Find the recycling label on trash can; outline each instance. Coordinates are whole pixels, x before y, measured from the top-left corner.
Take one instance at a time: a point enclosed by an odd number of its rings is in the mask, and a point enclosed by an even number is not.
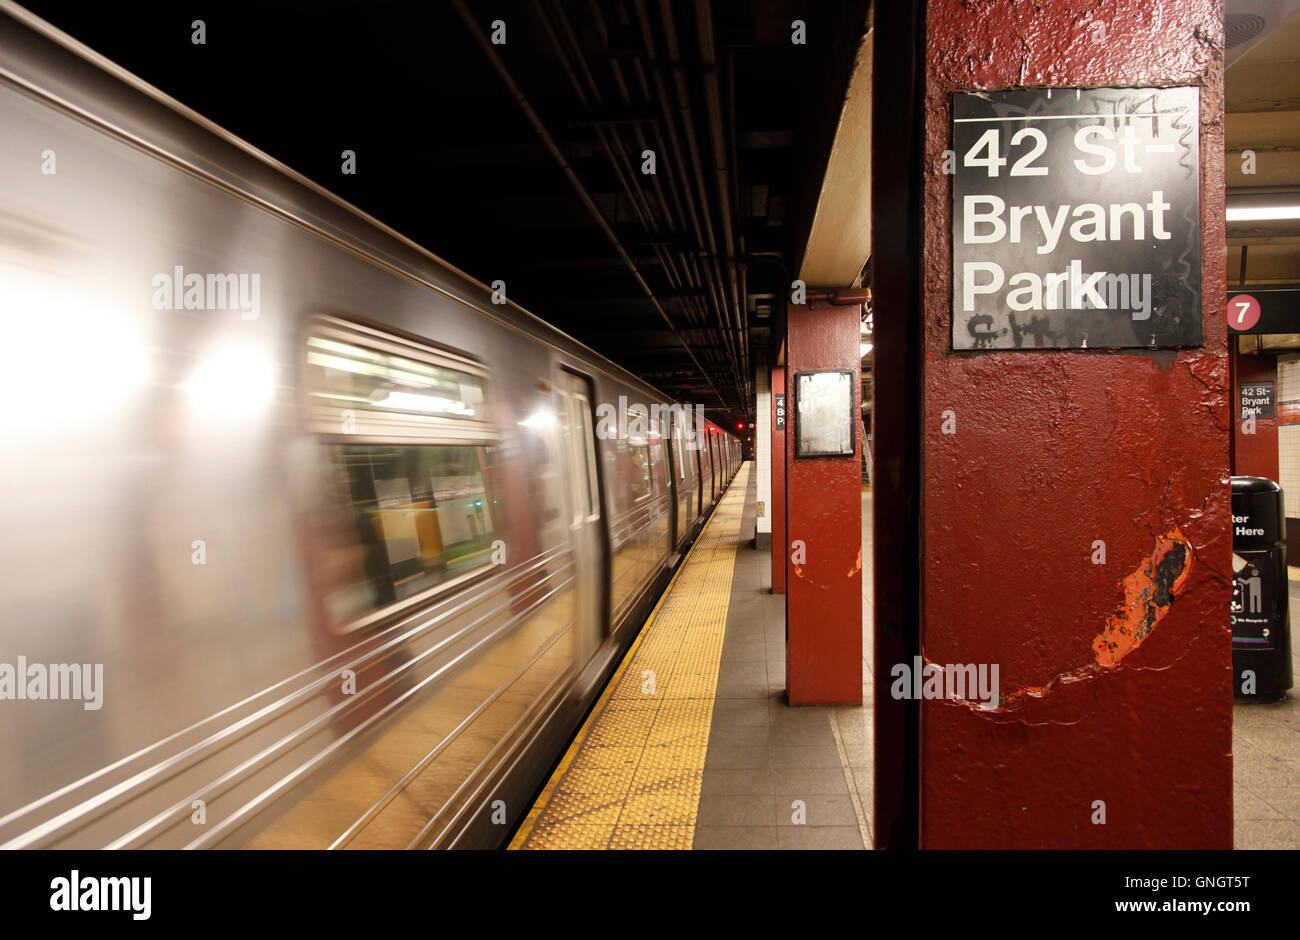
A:
[[[1269,552],[1239,552],[1235,555],[1246,563],[1234,574],[1233,595],[1230,608],[1233,646],[1253,650],[1268,650],[1273,648],[1271,628],[1275,606],[1276,577]]]

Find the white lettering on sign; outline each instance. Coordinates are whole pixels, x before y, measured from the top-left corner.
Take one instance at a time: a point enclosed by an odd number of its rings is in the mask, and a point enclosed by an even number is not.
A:
[[[1154,190],[1146,204],[1129,203],[1062,205],[1056,208],[1055,215],[1049,215],[1045,205],[1007,207],[1002,198],[992,195],[969,195],[964,197],[963,241],[967,244],[991,244],[1007,239],[1014,244],[1035,243],[1037,254],[1048,254],[1056,249],[1063,234],[1075,242],[1123,240],[1127,234],[1137,241],[1146,240],[1148,231],[1152,239],[1167,240],[1173,236],[1166,230],[1164,215],[1171,207],[1160,190]],[[988,226],[987,231],[976,231],[977,226]]]
[[[1158,89],[1046,89],[1000,92],[957,93],[953,99],[953,151],[960,156],[953,180],[953,349],[1155,347],[1201,345],[1199,192],[1196,88]]]

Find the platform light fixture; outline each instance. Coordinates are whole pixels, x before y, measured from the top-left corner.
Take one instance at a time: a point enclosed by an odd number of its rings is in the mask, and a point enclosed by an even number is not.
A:
[[[1226,218],[1228,222],[1244,222],[1300,220],[1300,191],[1291,190],[1273,191],[1244,190],[1227,194]]]
[[[1227,209],[1227,222],[1291,220],[1300,220],[1300,204],[1280,206],[1245,206],[1231,207]]]

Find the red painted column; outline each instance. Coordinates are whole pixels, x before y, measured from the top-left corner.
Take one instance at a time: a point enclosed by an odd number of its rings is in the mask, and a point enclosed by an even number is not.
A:
[[[789,307],[786,364],[788,380],[786,449],[787,693],[790,705],[862,703],[861,436],[855,433],[854,456],[796,458],[796,444],[799,431],[798,372],[852,370],[852,422],[856,426],[860,407],[860,305],[837,306],[825,301],[813,301],[810,305]]]
[[[786,566],[788,562],[788,545],[786,533],[786,429],[778,429],[776,412],[778,395],[786,395],[785,372],[784,367],[776,367],[771,371],[771,399],[772,403],[771,426],[771,500],[772,548],[771,555],[772,577],[772,594],[782,594],[786,593]],[[786,396],[786,428],[789,420],[789,402]]]
[[[1234,351],[1235,369],[1232,391],[1232,408],[1235,448],[1233,475],[1259,476],[1278,481],[1280,470],[1277,410],[1277,358],[1273,355],[1240,355]],[[1243,385],[1259,382],[1272,382],[1274,390],[1274,414],[1273,418],[1257,416],[1252,427],[1242,421],[1241,390]]]
[[[924,700],[921,711],[921,845],[926,848],[1232,848],[1229,463],[1226,323],[1222,12],[1219,0],[1055,0],[1051,4],[929,0],[926,8],[923,194],[922,653],[933,664],[999,664],[1003,703],[987,712],[952,701]],[[941,170],[951,137],[951,92],[1021,87],[1164,86],[1200,84],[1200,138],[1203,347],[1157,353],[1039,352],[951,353],[952,177]],[[1139,593],[1178,537],[1190,548],[1188,567],[1171,588],[1173,602],[1157,609]],[[1154,627],[1121,661],[1109,665],[1093,646],[1109,625],[1143,617]],[[955,433],[942,433],[945,411],[955,414]],[[1098,542],[1105,542],[1105,564],[1094,564]],[[876,664],[883,683],[891,664]]]

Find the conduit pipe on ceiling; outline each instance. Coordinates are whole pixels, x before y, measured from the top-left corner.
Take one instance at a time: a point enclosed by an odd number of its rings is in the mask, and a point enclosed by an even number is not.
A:
[[[566,48],[546,9],[546,0],[536,0],[535,10],[582,107],[590,112],[593,100],[598,108],[603,102],[597,86],[562,7],[557,5],[556,12],[565,36],[572,48]],[[623,191],[645,231],[649,233],[658,229],[648,202],[631,181],[627,155],[615,128],[608,130],[597,122],[595,129],[600,144]],[[653,248],[656,258],[663,269],[671,287],[676,291],[681,291],[681,280],[674,265],[658,243]],[[570,63],[571,59],[578,64],[586,80],[582,82]],[[693,319],[688,313],[688,321]]]
[[[676,30],[671,0],[659,0],[659,8],[664,31],[668,63],[672,71],[677,99],[678,116],[684,131],[691,162],[690,166],[698,194],[704,223],[708,258],[717,281],[719,323],[727,350],[738,398],[743,402],[744,396],[739,378],[740,366],[738,354],[734,346],[728,311],[734,304],[734,284],[732,292],[732,301],[728,299],[709,203],[707,186],[704,179],[703,164],[696,137],[689,93]]]
[[[554,139],[542,122],[502,61],[463,0],[452,0],[452,5],[521,110],[587,209],[648,297],[674,337],[682,346],[723,407],[727,408],[727,403],[689,345],[681,335],[617,237],[599,210],[588,191],[574,172]]]
[[[725,263],[731,295],[731,321],[734,339],[733,346],[741,360],[739,364],[742,375],[748,375],[748,364],[745,359],[740,293],[734,260],[736,256],[735,239],[732,223],[732,206],[730,172],[728,164],[728,149],[724,134],[723,113],[717,73],[717,60],[710,0],[696,0],[697,25],[705,95],[709,121],[725,253]],[[748,380],[742,392],[742,402],[747,400]]]
[[[701,292],[701,296],[684,297],[682,304],[693,326],[706,326],[707,306],[703,301],[702,288],[698,271],[692,266],[681,247],[677,245],[667,255],[676,259],[677,278],[692,292]],[[663,159],[663,168],[668,178],[668,188],[682,220],[680,227],[671,208],[658,172],[650,175],[654,192],[668,229],[675,236],[687,226],[680,195],[675,191],[676,182],[672,160]],[[632,98],[620,61],[611,57],[607,63],[624,106],[631,106]],[[608,48],[608,30],[599,0],[589,0],[589,8],[601,43]],[[633,124],[633,134],[639,153],[651,149],[642,125],[638,122]],[[638,59],[634,64],[644,100],[649,100],[649,89]],[[705,357],[713,367],[726,371],[717,350],[706,350]],[[575,43],[575,53],[587,74],[591,74],[581,50]],[[657,143],[657,149],[667,155],[661,138]],[[561,7],[560,15],[568,22]]]
[[[624,192],[637,212],[643,227],[655,242],[653,250],[672,288],[683,295],[700,289],[697,279],[680,248],[669,249],[653,238],[660,230],[648,198],[639,186],[634,184],[637,173],[624,147],[617,127],[606,129],[597,123],[596,132]],[[537,0],[538,12],[584,108],[589,106],[580,83],[568,60],[572,58],[585,78],[590,94],[598,106],[603,104],[599,87],[567,14],[561,4],[554,0],[555,14],[569,48],[563,49],[545,11],[544,0]],[[696,327],[706,322],[703,310],[697,309],[698,297],[684,296],[679,300],[689,326]],[[672,229],[675,224],[656,172],[651,178],[666,224]],[[611,60],[610,65],[624,105],[630,104],[630,96],[618,62]],[[602,43],[608,43],[608,33],[598,2],[592,0],[591,7],[595,24]],[[648,148],[640,123],[633,124],[634,135],[642,152]],[[717,357],[706,350],[704,357],[713,368],[718,368]]]
[[[689,218],[699,249],[690,260],[696,265],[695,277],[709,289],[708,299],[716,314],[718,338],[723,349],[729,349],[723,322],[725,299],[722,295],[722,289],[708,261],[708,250],[700,222],[701,213],[709,222],[707,202],[697,210],[692,188],[684,178],[680,186],[673,189],[674,199],[678,198],[678,189],[685,202],[684,218]],[[663,117],[663,126],[667,132],[674,165],[686,172],[690,170],[682,152],[682,147],[672,112],[672,97],[665,82],[663,61],[660,57],[644,0],[634,0],[634,8],[642,34],[646,55],[650,63],[655,92]],[[725,356],[734,364],[734,357],[724,351]]]

